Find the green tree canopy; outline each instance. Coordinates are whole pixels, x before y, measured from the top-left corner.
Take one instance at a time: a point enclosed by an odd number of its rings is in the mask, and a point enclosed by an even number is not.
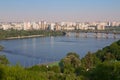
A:
[[[68,73],[76,71],[75,70],[75,68],[80,67],[81,63],[79,56],[75,53],[71,52],[67,54],[67,56],[60,61],[60,66],[63,72]]]
[[[9,62],[5,55],[0,55],[0,64],[4,64],[5,65],[9,64]]]
[[[82,65],[85,69],[89,70],[90,68],[94,68],[95,66],[101,62],[99,58],[96,57],[96,55],[90,52],[89,52],[84,56],[86,57],[82,58],[81,62],[82,60]]]
[[[92,80],[120,80],[120,62],[106,62],[99,64],[96,68],[91,71],[89,79]]]
[[[118,41],[113,43],[109,46],[104,47],[102,50],[98,50],[98,51],[94,53],[99,59],[103,62],[107,60],[116,60],[120,61],[120,40],[118,40]]]

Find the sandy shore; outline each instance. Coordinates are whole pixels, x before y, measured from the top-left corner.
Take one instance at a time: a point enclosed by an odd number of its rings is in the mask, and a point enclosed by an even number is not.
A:
[[[9,37],[5,39],[7,40],[15,39],[19,39],[30,38],[39,37],[43,37],[45,35],[32,35],[28,36],[23,36],[13,37]]]

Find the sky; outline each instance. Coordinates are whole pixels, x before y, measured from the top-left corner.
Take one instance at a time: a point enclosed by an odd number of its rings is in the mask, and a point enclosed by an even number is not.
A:
[[[0,21],[7,22],[7,21],[11,22],[28,21],[39,21],[44,20],[50,22],[60,22],[64,21],[81,22],[85,22],[102,21],[120,21],[120,0],[0,0]]]

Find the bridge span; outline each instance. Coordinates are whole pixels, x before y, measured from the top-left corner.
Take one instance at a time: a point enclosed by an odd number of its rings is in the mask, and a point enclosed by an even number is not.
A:
[[[85,38],[89,37],[102,38],[107,38],[105,39],[114,38],[115,39],[120,38],[120,32],[110,31],[66,31],[66,36],[71,36],[71,33],[74,33],[74,36],[77,37],[85,37]],[[90,36],[90,34],[91,34],[91,35]]]

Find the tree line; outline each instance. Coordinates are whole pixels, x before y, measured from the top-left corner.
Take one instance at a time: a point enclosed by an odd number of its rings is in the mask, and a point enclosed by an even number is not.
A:
[[[0,79],[3,80],[120,80],[120,40],[113,43],[109,46],[104,47],[104,48],[93,53],[89,52],[82,58],[80,58],[80,57],[77,53],[73,52],[68,53],[65,57],[60,60],[57,65],[51,65],[53,66],[47,65],[37,65],[30,67],[25,68],[19,65],[13,66],[9,66],[8,62],[5,56],[0,57]]]
[[[5,39],[11,37],[19,37],[24,36],[37,35],[50,36],[59,36],[64,35],[64,32],[60,31],[56,31],[46,30],[18,30],[12,29],[6,30],[0,29],[0,39]]]

